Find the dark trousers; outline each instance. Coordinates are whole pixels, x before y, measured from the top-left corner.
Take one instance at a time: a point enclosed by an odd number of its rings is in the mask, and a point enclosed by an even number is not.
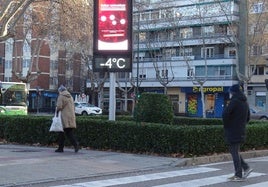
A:
[[[70,142],[75,148],[76,146],[77,148],[78,144],[73,134],[73,128],[66,128],[65,127],[64,132],[59,132],[58,139],[59,149],[63,150],[64,146],[65,138],[65,133]]]
[[[235,144],[230,144],[229,146],[229,150],[232,157],[235,171],[235,176],[240,177],[242,177],[242,172],[244,169],[244,171],[248,169],[249,167],[248,165],[241,156],[239,152],[240,152],[240,143],[233,143]]]

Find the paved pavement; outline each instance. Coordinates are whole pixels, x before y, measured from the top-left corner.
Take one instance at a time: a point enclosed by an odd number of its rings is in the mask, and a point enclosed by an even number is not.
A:
[[[46,182],[60,181],[65,180],[82,179],[90,177],[94,177],[122,173],[151,170],[152,169],[199,164],[231,160],[229,154],[215,155],[203,157],[187,158],[175,158],[147,155],[122,153],[118,152],[100,151],[82,149],[78,153],[74,153],[74,150],[65,148],[64,153],[55,153],[53,148],[49,147],[29,146],[9,144],[0,144],[0,186],[6,186],[4,187],[36,184]],[[268,155],[268,151],[264,150],[265,151],[252,151],[245,153],[243,157],[248,158]]]

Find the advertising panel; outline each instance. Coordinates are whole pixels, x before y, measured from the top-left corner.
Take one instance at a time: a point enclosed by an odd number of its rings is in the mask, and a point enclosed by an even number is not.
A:
[[[93,68],[94,71],[108,71],[112,72],[121,71],[131,71],[132,67],[132,0],[95,0],[94,5],[94,41]]]

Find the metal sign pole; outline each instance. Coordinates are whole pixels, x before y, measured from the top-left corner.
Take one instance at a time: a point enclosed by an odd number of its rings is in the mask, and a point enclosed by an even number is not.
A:
[[[115,85],[115,74],[116,73],[112,72],[110,74],[110,83],[109,98],[109,120],[114,121],[115,121],[115,117],[116,103]]]

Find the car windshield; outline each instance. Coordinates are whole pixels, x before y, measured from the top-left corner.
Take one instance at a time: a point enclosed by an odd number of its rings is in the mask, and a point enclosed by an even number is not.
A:
[[[81,103],[82,106],[87,107],[96,107],[94,105],[87,103]]]

